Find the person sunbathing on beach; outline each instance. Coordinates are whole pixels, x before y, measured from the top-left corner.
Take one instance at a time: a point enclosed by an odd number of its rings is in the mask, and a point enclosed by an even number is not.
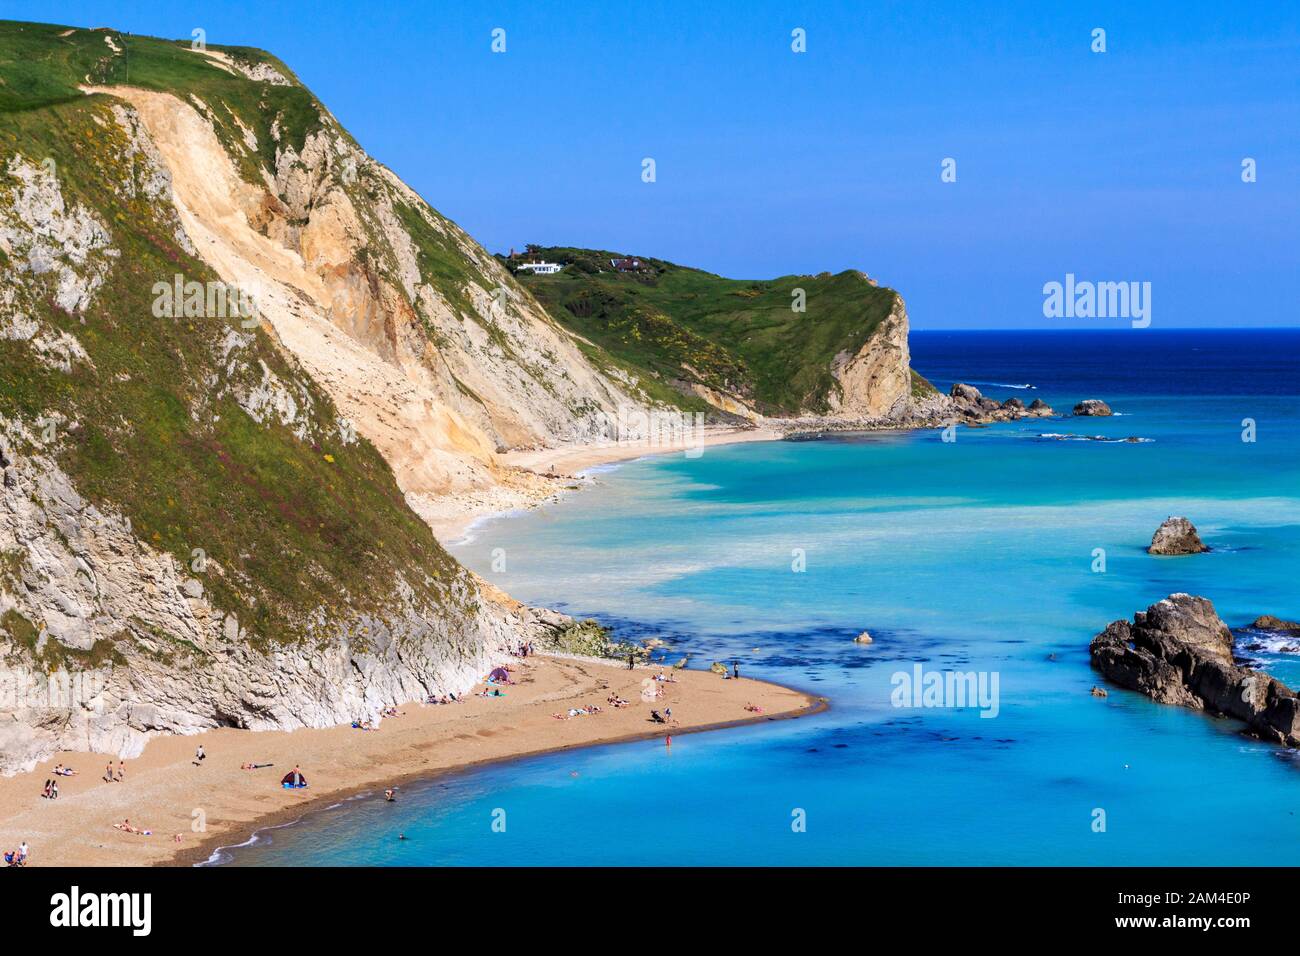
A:
[[[152,831],[146,828],[138,828],[131,824],[129,819],[125,819],[121,824],[114,824],[113,827],[124,832],[140,835],[151,835]]]
[[[70,767],[66,767],[59,763],[54,770],[55,775],[68,776],[76,775],[78,772]]]
[[[25,866],[28,855],[28,845],[24,841],[16,850],[6,851],[3,856],[6,865],[11,866]]]

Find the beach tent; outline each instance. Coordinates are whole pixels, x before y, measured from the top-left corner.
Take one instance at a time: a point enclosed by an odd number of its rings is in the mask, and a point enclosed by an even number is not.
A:
[[[282,785],[288,787],[299,788],[306,787],[307,784],[305,778],[301,773],[291,772],[282,777]]]
[[[496,667],[489,675],[489,679],[492,680],[509,683],[510,679],[508,671],[503,667]]]

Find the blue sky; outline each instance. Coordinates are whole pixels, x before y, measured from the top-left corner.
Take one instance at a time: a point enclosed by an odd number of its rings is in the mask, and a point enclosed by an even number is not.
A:
[[[399,2],[65,3],[0,1],[0,15],[184,38],[203,26],[210,42],[262,46],[287,62],[367,149],[494,252],[530,242],[592,246],[660,257],[731,276],[753,278],[857,268],[904,293],[914,328],[1122,328],[1124,319],[1045,319],[1042,285],[1073,272],[1079,279],[1152,282],[1152,327],[1300,325],[1300,4],[1139,2],[1105,4],[1009,3],[989,11],[974,3],[481,3]],[[806,29],[807,53],[791,52],[791,29]],[[1240,181],[1244,157],[1257,160],[1258,182]],[[957,182],[940,182],[941,161],[956,159]],[[506,29],[506,53],[491,53],[491,31]],[[657,161],[657,182],[640,180],[644,157]],[[1089,49],[1097,26],[1106,29],[1107,53]]]

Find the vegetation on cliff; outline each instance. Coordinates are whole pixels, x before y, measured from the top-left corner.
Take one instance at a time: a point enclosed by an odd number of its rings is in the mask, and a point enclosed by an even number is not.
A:
[[[562,272],[541,276],[518,270],[516,276],[559,322],[612,355],[620,363],[648,380],[673,386],[672,402],[688,409],[702,407],[691,386],[696,385],[736,398],[763,414],[780,415],[828,411],[830,394],[839,387],[831,368],[839,353],[857,354],[895,307],[899,295],[857,271],[761,280],[730,279],[654,258],[636,257],[637,268],[618,269],[611,262],[629,258],[611,251],[529,245],[526,258],[563,264]]]

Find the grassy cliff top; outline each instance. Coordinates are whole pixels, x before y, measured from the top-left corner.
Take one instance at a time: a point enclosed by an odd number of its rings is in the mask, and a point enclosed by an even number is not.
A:
[[[826,409],[826,396],[837,386],[829,368],[841,351],[856,353],[897,304],[897,292],[880,287],[858,270],[762,280],[730,279],[651,257],[635,257],[641,266],[635,271],[619,271],[610,262],[627,257],[621,253],[565,247],[530,246],[515,264],[528,259],[565,264],[561,272],[549,275],[515,274],[557,320],[634,369],[658,381],[693,382],[744,398],[764,413],[777,415]],[[799,289],[803,294],[805,312],[793,309]]]
[[[273,168],[275,147],[288,145],[300,151],[307,136],[322,125],[325,109],[282,62],[264,51],[246,47],[206,45],[207,54],[191,49],[191,39],[174,41],[134,35],[110,29],[90,29],[0,20],[0,114],[47,107],[84,98],[81,86],[127,85],[176,94],[182,98],[197,97],[210,107],[217,134],[232,156],[242,160],[241,173],[256,183],[256,159]],[[278,122],[279,142],[266,135],[258,135],[258,157],[245,157],[230,145],[242,141],[240,123],[252,130],[266,130]],[[240,71],[262,66],[282,75],[286,83],[254,82]]]

